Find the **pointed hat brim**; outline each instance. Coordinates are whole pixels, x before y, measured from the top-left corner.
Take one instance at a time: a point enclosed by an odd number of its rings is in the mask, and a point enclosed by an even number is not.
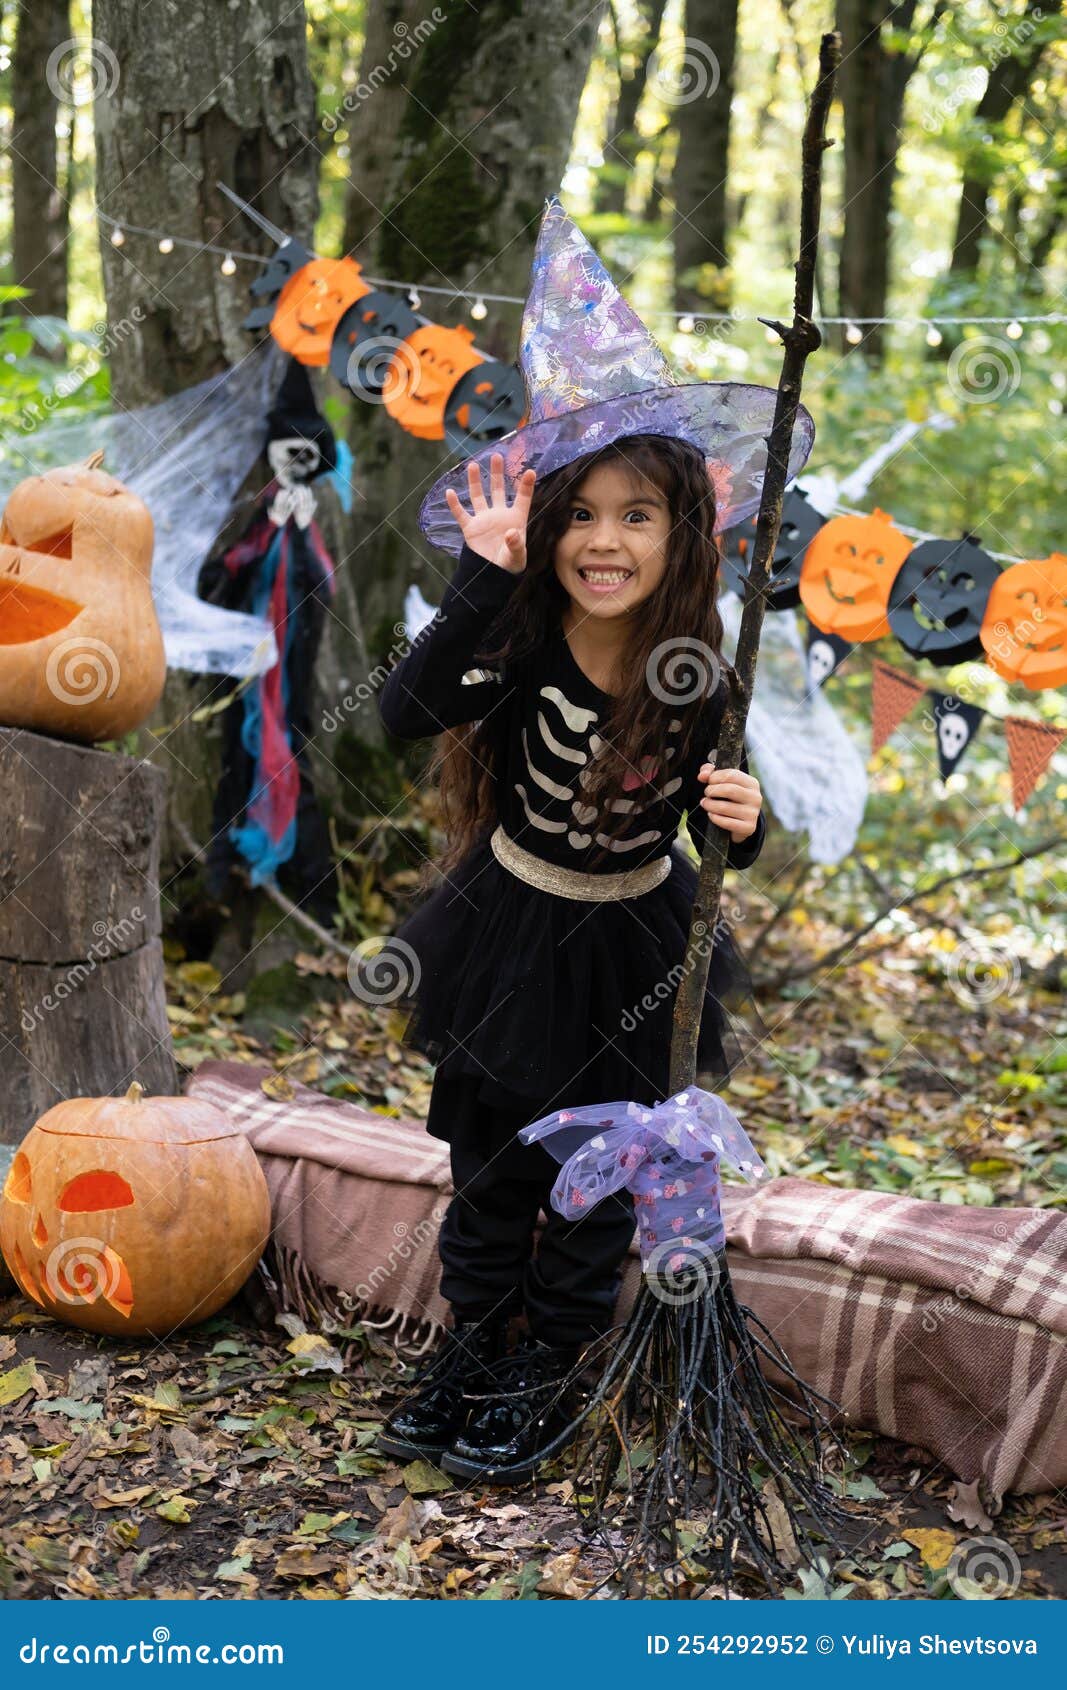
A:
[[[690,440],[705,456],[716,501],[715,531],[721,533],[752,517],[759,508],[767,458],[767,446],[778,398],[777,390],[760,385],[731,382],[705,382],[664,386],[610,398],[526,425],[472,455],[440,477],[423,500],[418,517],[420,527],[434,546],[458,556],[463,537],[446,501],[445,492],[451,487],[466,505],[468,464],[473,461],[487,473],[492,454],[502,455],[507,496],[512,500],[519,475],[529,467],[542,477],[628,435],[651,434]],[[815,422],[805,407],[798,404],[786,481],[787,486],[799,475],[811,453],[815,436]]]

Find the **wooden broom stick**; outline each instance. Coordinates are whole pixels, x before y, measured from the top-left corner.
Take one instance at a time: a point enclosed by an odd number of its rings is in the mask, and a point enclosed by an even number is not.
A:
[[[821,207],[822,155],[833,142],[826,138],[825,131],[841,54],[841,36],[831,31],[821,39],[818,80],[812,95],[803,139],[800,254],[795,267],[794,319],[790,328],[775,320],[759,319],[783,338],[784,353],[774,420],[768,439],[767,462],[735,656],[736,679],[727,676],[727,698],[719,735],[717,768],[738,768],[750,703],[772,559],[779,535],[790,448],[807,357],[820,346],[823,338],[811,319]],[[707,935],[713,935],[718,921],[729,834],[717,825],[707,826],[681,982],[675,1003],[670,1061],[670,1088],[673,1093],[696,1081],[698,1029],[713,949]]]

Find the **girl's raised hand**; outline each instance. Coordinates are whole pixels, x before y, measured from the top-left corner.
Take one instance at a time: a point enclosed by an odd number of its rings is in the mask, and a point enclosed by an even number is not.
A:
[[[536,474],[532,469],[524,471],[517,484],[514,504],[507,506],[502,455],[494,452],[490,459],[490,494],[486,499],[480,466],[472,460],[468,462],[468,485],[472,509],[469,513],[453,489],[446,489],[446,501],[460,528],[465,544],[484,558],[514,573],[522,572],[526,565],[526,531]]]
[[[718,769],[707,763],[699,769],[697,778],[705,786],[705,794],[701,801],[701,806],[711,821],[726,829],[736,844],[748,838],[756,831],[763,800],[760,786],[756,777],[737,769]]]

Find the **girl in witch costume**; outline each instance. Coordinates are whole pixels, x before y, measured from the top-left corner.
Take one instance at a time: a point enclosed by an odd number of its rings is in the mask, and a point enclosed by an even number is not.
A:
[[[587,1344],[608,1330],[635,1221],[632,1192],[622,1187],[568,1219],[549,1205],[559,1160],[518,1132],[554,1110],[621,1097],[653,1104],[667,1096],[673,1003],[687,942],[697,870],[674,844],[683,816],[699,850],[709,819],[729,833],[728,864],[743,871],[759,856],[766,830],[759,783],[748,770],[712,766],[725,695],[716,534],[756,511],[776,394],[733,383],[675,384],[663,356],[555,199],[541,225],[520,350],[528,402],[528,423],[441,480],[424,501],[419,521],[433,542],[460,557],[437,614],[389,676],[379,701],[385,728],[404,740],[443,736],[437,766],[447,838],[440,883],[377,954],[353,972],[358,994],[410,1010],[405,1038],[437,1063],[426,1129],[449,1143],[455,1194],[440,1228],[441,1289],[454,1323],[378,1439],[387,1454],[429,1457],[459,1476],[513,1483],[536,1470],[536,1452],[568,1414],[557,1388]],[[724,920],[714,935],[698,1052],[700,1074],[724,1079],[742,1052],[727,1011],[752,995],[747,971]],[[789,479],[802,469],[815,434],[809,413],[799,408]],[[507,1319],[524,1310],[529,1334],[507,1355]],[[535,1254],[532,1234],[541,1209],[547,1219]]]

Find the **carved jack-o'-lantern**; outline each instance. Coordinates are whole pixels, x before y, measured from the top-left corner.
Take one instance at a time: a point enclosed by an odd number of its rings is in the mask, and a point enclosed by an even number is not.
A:
[[[451,394],[460,378],[483,360],[472,350],[473,332],[461,325],[451,329],[431,323],[421,327],[404,342],[394,361],[401,373],[401,380],[385,384],[385,409],[397,423],[417,438],[432,440],[443,439],[445,409]]]
[[[877,508],[868,516],[838,516],[819,529],[808,545],[799,577],[799,594],[809,619],[820,631],[837,634],[855,644],[876,640],[889,633],[887,611],[890,589],[914,542],[895,528],[889,515]]]
[[[270,324],[271,334],[276,342],[300,362],[312,366],[325,366],[329,363],[332,340],[339,321],[351,305],[371,290],[362,278],[360,266],[350,258],[317,259],[302,266],[281,289]]]
[[[135,1083],[124,1098],[74,1099],[50,1109],[29,1132],[15,1155],[0,1201],[0,1251],[25,1295],[59,1320],[87,1330],[116,1335],[163,1334],[212,1315],[239,1289],[257,1264],[270,1230],[270,1202],[265,1180],[249,1141],[216,1107],[196,1098],[146,1098]]]
[[[1023,683],[1031,690],[1067,685],[1067,554],[1054,553],[1044,560],[1026,560],[1005,569],[992,586],[980,632],[988,664],[1004,679]]]
[[[0,526],[0,723],[89,742],[116,737],[134,729],[150,714],[162,693],[166,669],[163,642],[151,594],[152,519],[143,501],[98,467],[99,453],[86,464],[59,468],[21,482],[11,493]]]

